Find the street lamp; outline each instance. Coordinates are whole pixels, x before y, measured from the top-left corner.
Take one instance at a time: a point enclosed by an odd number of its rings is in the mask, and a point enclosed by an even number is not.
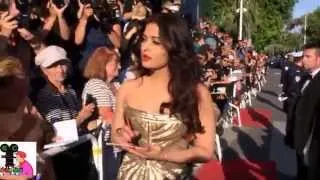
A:
[[[306,35],[307,31],[307,24],[308,18],[308,14],[305,15],[304,29],[304,44],[308,43],[307,42],[307,33]]]
[[[237,9],[237,13],[240,13],[239,26],[239,35],[238,39],[241,40],[242,40],[243,36],[243,13],[247,11],[247,9],[243,7],[243,0],[240,0],[240,7],[241,8]]]

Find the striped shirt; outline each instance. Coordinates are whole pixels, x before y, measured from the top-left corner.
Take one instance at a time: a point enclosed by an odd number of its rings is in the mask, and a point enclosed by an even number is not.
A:
[[[97,106],[98,107],[111,107],[114,113],[115,109],[116,100],[114,92],[112,90],[111,86],[102,80],[94,78],[92,79],[91,79],[86,83],[82,94],[82,98],[83,102],[87,102],[86,101],[87,94],[90,94],[96,100]],[[104,123],[102,127],[103,144],[106,145],[106,143],[110,143],[111,141],[111,124]],[[115,147],[113,148],[114,156],[115,157],[117,157],[119,152],[121,152],[121,149]],[[113,85],[117,86],[116,84]]]
[[[92,79],[91,79],[86,83],[82,94],[82,98],[83,102],[86,102],[87,95],[90,94],[96,101],[97,108],[98,107],[111,107],[114,112],[115,108],[115,96],[111,89],[110,85],[105,82],[104,81],[99,79],[94,78]]]
[[[70,87],[72,86],[66,86],[65,92],[63,93],[58,92],[52,85],[48,84],[44,87],[44,88],[40,90],[38,95],[37,98],[36,106],[43,117],[52,124],[56,122],[68,120],[75,119],[81,107],[78,99],[77,98],[75,91]]]

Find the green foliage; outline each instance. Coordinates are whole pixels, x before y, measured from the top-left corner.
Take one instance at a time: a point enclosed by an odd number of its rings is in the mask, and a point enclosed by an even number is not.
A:
[[[314,12],[309,15],[308,16],[308,23],[307,33],[308,41],[320,41],[320,6],[319,8],[314,11]]]
[[[292,11],[295,4],[298,0],[244,0],[244,7],[248,10],[244,14],[244,22],[243,26],[244,32],[244,37],[253,40],[253,43],[258,50],[262,50],[268,45],[279,42],[285,25],[291,18]],[[236,11],[239,7],[240,0],[200,0],[200,7],[201,15],[206,16],[210,18],[218,25],[224,29],[232,34],[236,39],[238,34],[239,22],[238,24],[239,15]]]

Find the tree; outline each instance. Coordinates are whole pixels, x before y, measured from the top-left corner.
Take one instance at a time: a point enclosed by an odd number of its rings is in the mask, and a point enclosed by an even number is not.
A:
[[[293,8],[297,0],[244,0],[245,7],[248,11],[244,13],[244,33],[245,37],[249,39],[253,38],[253,43],[258,50],[263,50],[265,46],[275,43],[279,42],[282,33],[285,25],[291,18]],[[201,14],[210,18],[218,25],[224,29],[229,32],[236,38],[237,38],[239,24],[238,22],[239,16],[236,12],[237,8],[239,8],[239,0],[201,0],[200,3],[201,10]]]
[[[314,12],[309,15],[308,16],[308,24],[307,33],[308,41],[320,41],[320,6],[319,8],[314,11]]]
[[[308,19],[307,22],[307,29],[306,33],[307,37],[307,42],[314,41],[320,41],[320,7],[313,12],[309,14],[307,14]],[[293,19],[289,22],[288,21],[287,30],[290,31],[295,30],[297,31],[300,27],[300,35],[299,33],[300,44],[304,43],[302,39],[305,32],[304,31],[305,15],[304,14],[303,16]]]

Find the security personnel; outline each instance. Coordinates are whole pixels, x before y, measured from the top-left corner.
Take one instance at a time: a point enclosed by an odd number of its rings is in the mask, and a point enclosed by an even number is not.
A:
[[[294,62],[294,59],[297,59],[296,55],[296,53],[291,53],[293,54],[290,54],[287,61],[283,63],[283,66],[281,74],[281,78],[280,82],[282,85],[282,92],[279,96],[279,101],[284,102],[283,105],[283,109],[286,113],[288,110],[288,109],[286,101],[288,97],[288,89],[295,75],[297,68],[297,67]]]
[[[300,95],[300,91],[304,83],[307,79],[308,77],[308,73],[304,70],[302,66],[302,61],[303,53],[304,52],[300,51],[292,54],[293,58],[294,64],[288,68],[286,83],[286,87],[283,98],[284,97],[285,97],[284,104],[285,111],[287,114],[287,120],[289,121],[291,118],[289,113],[291,108],[293,108],[293,104],[296,98]],[[292,147],[292,137],[290,137],[292,129],[291,125],[293,125],[287,121],[286,132],[285,142],[288,146]]]
[[[300,52],[293,53],[293,58],[294,64],[292,64],[289,68],[288,72],[287,81],[285,92],[284,92],[287,98],[286,102],[285,100],[286,108],[286,113],[288,113],[288,110],[291,108],[293,100],[299,93],[302,85],[304,83],[302,83],[308,74],[305,70],[303,70],[302,64],[302,60],[303,52],[302,51],[298,51]]]

